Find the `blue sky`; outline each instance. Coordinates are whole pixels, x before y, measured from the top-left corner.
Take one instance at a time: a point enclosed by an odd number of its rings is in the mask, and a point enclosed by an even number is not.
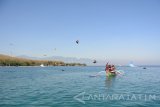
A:
[[[44,53],[48,56],[61,56],[68,57],[87,58],[103,60],[110,60],[116,62],[125,62],[132,61],[136,62],[140,64],[160,64],[160,1],[158,0],[0,0],[0,53],[4,54],[36,56],[43,57]],[[78,39],[80,42],[78,46],[75,42]]]

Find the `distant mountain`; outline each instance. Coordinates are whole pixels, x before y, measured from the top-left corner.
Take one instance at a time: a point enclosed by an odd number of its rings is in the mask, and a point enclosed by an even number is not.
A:
[[[35,60],[39,60],[41,58],[36,57],[32,57],[25,55],[19,55],[21,56],[16,56],[16,57],[29,59]]]

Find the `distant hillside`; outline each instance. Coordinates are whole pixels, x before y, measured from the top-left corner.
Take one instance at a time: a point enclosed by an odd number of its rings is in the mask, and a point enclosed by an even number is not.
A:
[[[42,64],[44,64],[46,66],[86,66],[86,64],[76,63],[65,63],[62,61],[48,60],[35,60],[24,58],[13,57],[6,55],[4,55],[0,54],[0,66],[38,66]]]
[[[22,58],[36,60],[53,60],[62,61],[66,63],[76,63],[74,62],[78,63],[82,63],[83,64],[84,63],[88,65],[89,66],[105,66],[106,62],[105,60],[100,60],[96,59],[97,61],[96,65],[94,62],[93,64],[94,59],[87,58],[83,58],[71,57],[57,56],[52,56],[38,57],[33,57],[25,55],[21,55],[16,57]]]

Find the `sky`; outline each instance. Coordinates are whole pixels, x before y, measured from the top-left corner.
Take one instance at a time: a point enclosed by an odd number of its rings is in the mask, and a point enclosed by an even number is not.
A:
[[[39,57],[44,57],[44,55],[51,56],[76,57],[79,58],[88,58],[102,60],[108,60],[122,64],[127,62],[132,61],[138,64],[160,64],[160,1],[158,0],[0,0],[0,54],[15,55],[13,56],[24,55]],[[80,41],[79,44],[75,44],[76,39]]]

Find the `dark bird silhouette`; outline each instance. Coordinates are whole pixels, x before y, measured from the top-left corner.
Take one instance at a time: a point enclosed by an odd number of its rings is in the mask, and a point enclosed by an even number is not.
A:
[[[95,61],[94,59],[93,63],[97,63],[96,59]]]
[[[77,40],[76,43],[79,44],[79,40]]]

